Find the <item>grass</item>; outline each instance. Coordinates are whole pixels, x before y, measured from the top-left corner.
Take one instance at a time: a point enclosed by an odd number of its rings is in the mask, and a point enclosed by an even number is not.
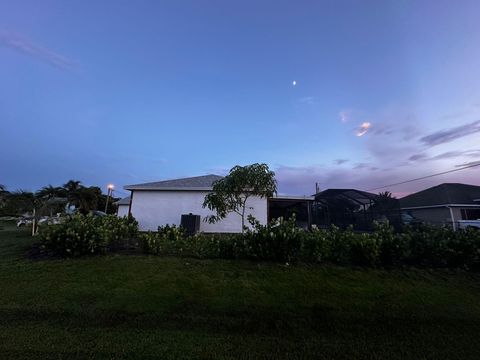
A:
[[[31,260],[26,257],[27,249],[34,241],[25,230],[19,231],[5,224],[0,232],[0,359],[84,358],[239,359],[263,358],[268,359],[477,359],[480,347],[480,276],[463,272],[418,270],[390,271],[331,267],[287,266],[276,264],[218,260],[201,260],[130,255],[116,255],[78,259],[56,260]]]

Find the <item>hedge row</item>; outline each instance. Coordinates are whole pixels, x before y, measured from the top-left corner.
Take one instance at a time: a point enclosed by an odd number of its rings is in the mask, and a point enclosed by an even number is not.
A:
[[[306,231],[295,226],[295,218],[275,221],[267,225],[262,225],[251,217],[252,229],[246,230],[244,234],[197,234],[193,236],[186,236],[181,228],[173,226],[159,227],[158,231],[139,234],[137,222],[133,219],[119,218],[112,216],[98,217],[75,215],[62,224],[43,227],[40,232],[40,242],[43,249],[47,252],[66,257],[78,256],[90,254],[103,254],[126,243],[140,244],[142,251],[148,254],[184,256],[202,258],[244,259],[274,261],[285,263],[301,262],[312,263],[331,263],[345,265],[376,266],[389,267],[416,266],[437,268],[444,267],[480,270],[480,231],[474,230],[454,231],[448,228],[425,227],[405,228],[403,232],[395,232],[393,228],[387,224],[376,224],[374,232],[368,233],[356,233],[352,229],[342,230],[334,226],[327,229],[314,229]]]
[[[276,221],[264,226],[252,219],[253,230],[248,230],[243,234],[202,234],[186,237],[181,229],[174,226],[160,227],[158,231],[142,234],[140,242],[145,253],[161,255],[191,256],[201,258],[247,259],[286,262],[331,263],[345,265],[396,267],[400,266],[445,267],[480,270],[480,230],[454,231],[448,228],[439,228],[423,226],[414,228],[406,227],[402,233],[396,232],[389,224],[376,224],[374,232],[368,233],[356,233],[352,229],[342,230],[334,226],[326,230],[318,229],[306,231],[295,226],[295,218],[286,221],[282,220]]]
[[[62,224],[45,226],[40,229],[40,243],[41,247],[45,252],[64,257],[72,257],[93,254],[104,254],[109,250],[122,246],[127,242],[138,238],[138,223],[132,218],[120,218],[112,215],[99,217],[78,214],[66,219]]]

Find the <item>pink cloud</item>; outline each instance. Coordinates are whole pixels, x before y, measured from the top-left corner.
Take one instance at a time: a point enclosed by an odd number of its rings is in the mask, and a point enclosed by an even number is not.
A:
[[[356,131],[356,136],[360,137],[366,134],[371,127],[371,123],[369,122],[363,122],[360,126]]]

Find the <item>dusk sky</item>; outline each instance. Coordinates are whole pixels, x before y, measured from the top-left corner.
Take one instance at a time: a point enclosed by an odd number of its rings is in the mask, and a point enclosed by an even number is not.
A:
[[[122,185],[212,173],[223,175],[233,166],[265,161],[276,172],[281,194],[313,194],[317,181],[321,189],[349,187],[364,190],[480,162],[480,1],[385,1],[224,1],[137,1],[46,1],[0,0],[0,182],[10,190],[22,189],[35,190],[48,184],[61,185],[71,178],[104,188],[109,182],[116,184],[118,196],[126,195]],[[444,182],[463,182],[480,185],[480,166],[470,169],[386,189],[401,195]]]

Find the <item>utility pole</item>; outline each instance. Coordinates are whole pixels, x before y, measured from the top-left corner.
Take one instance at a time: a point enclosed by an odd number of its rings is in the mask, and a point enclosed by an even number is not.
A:
[[[107,197],[105,207],[105,211],[103,212],[107,213],[108,206],[109,200],[109,199],[112,195],[114,187],[114,185],[112,184],[108,184],[107,189]]]

